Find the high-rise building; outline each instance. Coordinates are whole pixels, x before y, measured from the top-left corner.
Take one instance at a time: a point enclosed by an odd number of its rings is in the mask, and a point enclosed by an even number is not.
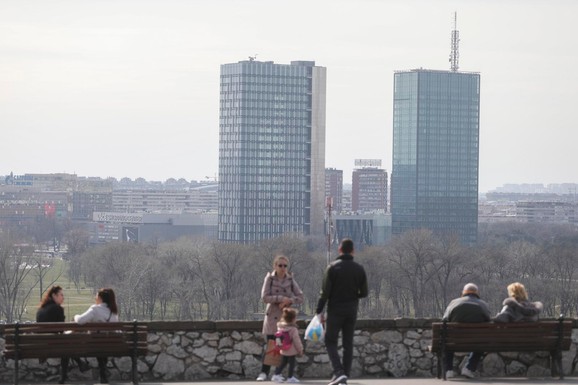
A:
[[[289,65],[257,61],[251,57],[249,61],[221,65],[220,100],[219,190],[218,239],[227,242],[251,243],[288,233],[311,235],[322,235],[324,231],[325,157],[326,68],[317,66],[314,61],[294,61]]]
[[[391,194],[392,232],[398,234],[410,229],[426,228],[438,233],[456,233],[464,243],[471,244],[477,241],[479,140],[480,74],[476,73],[416,69],[409,71],[401,71],[394,74],[393,151]]]
[[[343,208],[342,204],[343,196],[343,170],[338,170],[334,168],[325,168],[325,195],[332,198],[332,211],[335,213],[340,213]]]
[[[388,201],[388,176],[386,171],[380,168],[381,164],[381,160],[369,159],[358,159],[355,164],[360,167],[354,169],[352,173],[352,211],[358,213],[368,213],[377,212],[386,213]]]

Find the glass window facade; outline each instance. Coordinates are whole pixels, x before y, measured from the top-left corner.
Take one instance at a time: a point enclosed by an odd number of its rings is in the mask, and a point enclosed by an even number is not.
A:
[[[271,62],[243,61],[221,66],[220,97],[219,188],[219,239],[227,242],[252,243],[286,233],[309,234],[311,230],[312,184],[316,186],[311,176],[320,178],[324,189],[324,161],[319,171],[318,137],[324,139],[321,147],[323,151],[325,134],[324,115],[320,125],[313,106],[319,104],[319,98],[323,98],[322,105],[324,111],[325,103],[325,67],[314,67],[314,62],[294,62],[290,65],[275,64]],[[320,81],[323,93],[316,92]]]
[[[439,233],[456,233],[464,243],[471,244],[477,241],[479,139],[480,74],[466,73],[443,71],[413,70],[399,73],[394,74],[393,149],[391,193],[392,234],[400,234],[410,229],[427,228]]]

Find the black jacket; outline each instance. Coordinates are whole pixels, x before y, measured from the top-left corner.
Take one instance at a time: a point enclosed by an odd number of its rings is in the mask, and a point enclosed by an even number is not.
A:
[[[36,322],[64,322],[65,318],[64,309],[59,305],[51,301],[44,306],[38,309],[36,316]]]
[[[319,299],[316,311],[317,314],[321,313],[326,303],[328,306],[328,312],[343,310],[348,311],[357,311],[359,299],[366,297],[368,293],[367,278],[364,268],[353,260],[353,255],[341,255],[328,266],[325,272]]]

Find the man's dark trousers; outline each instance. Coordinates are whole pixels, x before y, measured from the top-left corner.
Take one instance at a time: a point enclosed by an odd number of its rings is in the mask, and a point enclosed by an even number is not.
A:
[[[332,365],[335,375],[344,374],[349,377],[351,371],[353,356],[353,341],[355,326],[357,315],[357,306],[353,309],[340,309],[336,310],[328,309],[328,313],[326,321],[326,326],[325,343],[328,355]],[[340,330],[342,334],[343,360],[341,362],[338,351],[338,337]]]

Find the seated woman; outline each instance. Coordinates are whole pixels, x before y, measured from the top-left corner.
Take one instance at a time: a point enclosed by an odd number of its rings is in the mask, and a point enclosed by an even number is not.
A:
[[[36,322],[65,322],[65,314],[62,306],[64,302],[64,294],[61,286],[53,286],[45,292],[36,314]],[[59,383],[64,384],[67,378],[69,357],[61,357],[61,378]],[[77,357],[74,357],[73,360],[77,363],[80,370],[84,372],[90,369],[89,364]],[[41,362],[45,362],[44,358]]]
[[[114,291],[110,288],[104,288],[99,290],[98,291],[95,300],[96,304],[91,306],[86,312],[80,315],[74,315],[74,321],[79,324],[99,322],[119,322],[118,311]],[[100,383],[108,383],[107,378],[106,367],[108,359],[105,357],[97,357],[100,374]]]
[[[494,320],[496,322],[534,322],[538,320],[538,316],[543,308],[543,304],[540,302],[530,302],[524,285],[518,282],[510,284],[507,288],[509,297],[502,302],[504,306],[501,311]]]

